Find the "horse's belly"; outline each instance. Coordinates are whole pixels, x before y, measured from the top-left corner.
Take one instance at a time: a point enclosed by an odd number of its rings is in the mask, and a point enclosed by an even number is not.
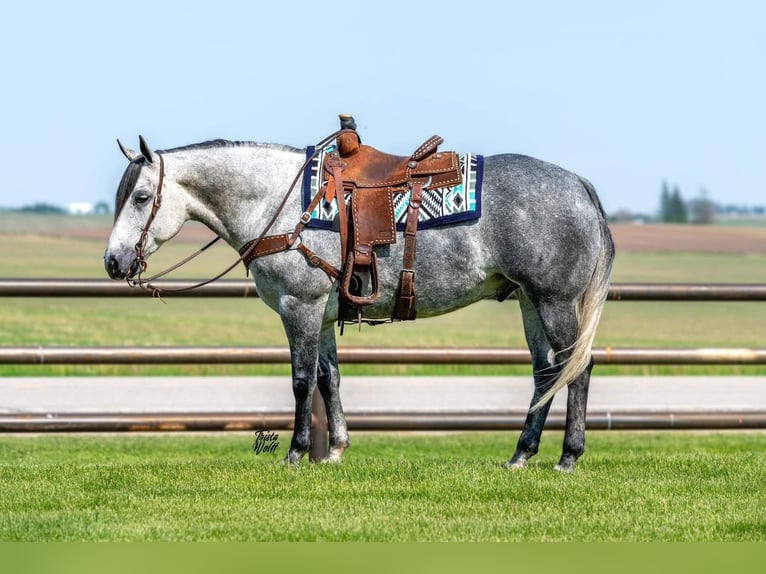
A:
[[[488,265],[480,249],[473,249],[471,240],[464,237],[458,240],[453,236],[457,247],[447,248],[444,243],[449,244],[448,237],[430,235],[444,240],[435,246],[428,236],[421,240],[423,233],[418,236],[419,241],[415,269],[415,286],[417,317],[425,317],[439,315],[464,307],[479,300],[497,297],[499,292],[507,291],[509,282]],[[399,285],[403,258],[401,246],[396,244],[389,250],[381,250],[378,257],[379,289],[380,298],[378,302],[364,309],[364,316],[370,318],[385,318],[391,315]]]

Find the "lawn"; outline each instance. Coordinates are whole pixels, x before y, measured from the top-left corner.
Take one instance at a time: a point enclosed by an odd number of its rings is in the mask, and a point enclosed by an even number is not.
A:
[[[190,541],[416,541],[766,541],[766,493],[758,486],[766,482],[766,458],[762,457],[764,435],[759,433],[589,433],[589,450],[572,476],[552,471],[560,447],[561,433],[546,434],[540,453],[524,471],[510,471],[500,466],[511,453],[511,433],[461,433],[436,435],[358,434],[342,465],[303,464],[295,469],[280,465],[290,436],[281,437],[277,454],[254,454],[251,434],[180,436],[164,435],[0,437],[0,540],[97,541],[177,540]]]

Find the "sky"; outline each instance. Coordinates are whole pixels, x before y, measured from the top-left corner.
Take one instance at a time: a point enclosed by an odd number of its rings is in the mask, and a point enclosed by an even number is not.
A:
[[[219,138],[279,143],[305,148],[338,128],[337,113],[353,113],[364,143],[405,156],[435,132],[446,140],[441,148],[485,154],[520,153],[556,163],[593,181],[609,214],[623,208],[646,213],[657,212],[663,179],[689,199],[702,195],[723,204],[762,205],[766,202],[766,33],[766,3],[753,1],[502,1],[271,1],[109,1],[7,2],[0,23],[1,88],[0,93],[0,207],[17,207],[42,202],[65,206],[74,202],[112,202],[126,161],[117,149],[116,138],[137,150],[139,133],[157,150]]]

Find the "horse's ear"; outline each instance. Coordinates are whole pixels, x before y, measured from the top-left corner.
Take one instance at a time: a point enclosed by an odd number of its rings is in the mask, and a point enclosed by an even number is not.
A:
[[[121,143],[119,139],[117,141],[120,150],[126,158],[130,161],[132,161],[141,156],[140,154],[129,148],[128,148]]]
[[[149,163],[153,163],[154,159],[156,155],[151,149],[147,143],[143,136],[139,135],[139,139],[140,149],[142,155]]]

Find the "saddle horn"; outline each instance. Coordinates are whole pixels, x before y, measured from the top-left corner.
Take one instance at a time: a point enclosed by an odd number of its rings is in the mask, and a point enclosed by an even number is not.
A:
[[[351,114],[339,114],[340,125],[341,129],[347,129],[356,130],[357,126],[355,120]]]

